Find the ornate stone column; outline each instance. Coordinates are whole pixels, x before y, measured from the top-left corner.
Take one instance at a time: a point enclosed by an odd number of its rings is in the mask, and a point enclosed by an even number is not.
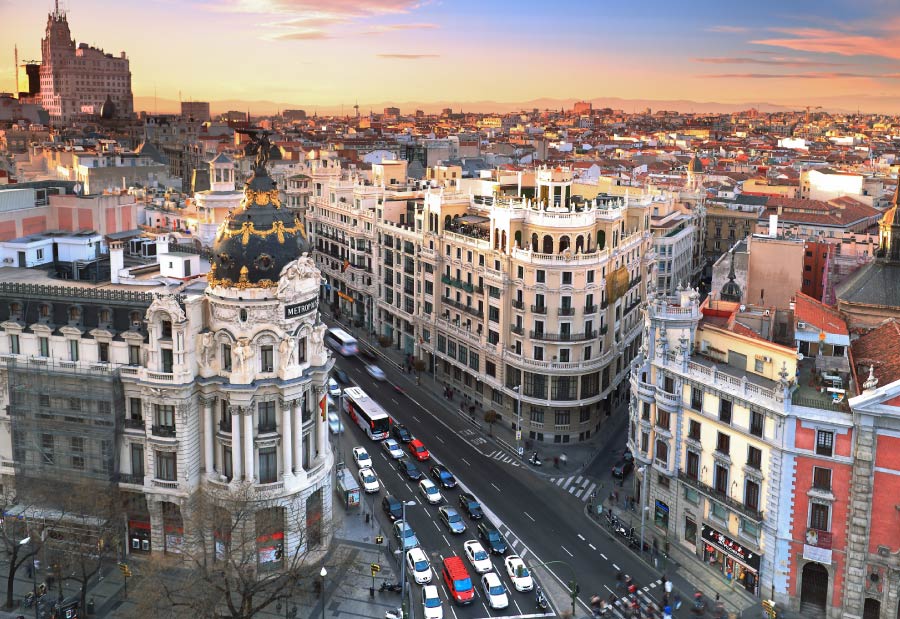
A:
[[[244,448],[244,470],[246,480],[252,482],[255,478],[254,438],[253,425],[253,406],[244,408],[243,423],[243,434],[242,436]]]
[[[280,405],[282,416],[282,429],[281,433],[282,441],[282,449],[283,471],[284,476],[292,476],[293,472],[293,437],[292,420],[294,405],[293,401],[287,401],[281,400]]]
[[[229,408],[231,415],[231,442],[232,464],[232,480],[240,480],[243,472],[241,452],[241,440],[240,423],[242,412],[242,407],[238,406],[230,406]]]
[[[321,404],[322,400],[325,396],[325,386],[317,386],[315,389],[316,398],[315,403],[316,443],[316,448],[318,452],[318,457],[324,459],[326,455],[326,450],[328,446],[327,433],[327,423],[323,418]]]
[[[302,399],[298,398],[290,402],[291,413],[294,417],[294,423],[292,427],[293,435],[293,469],[295,473],[299,475],[303,472],[303,465],[302,454],[303,450],[302,427],[303,423],[302,408]]]
[[[201,397],[201,403],[203,407],[204,454],[204,467],[207,477],[215,471],[214,460],[214,442],[215,426],[213,410],[216,401],[216,397]]]

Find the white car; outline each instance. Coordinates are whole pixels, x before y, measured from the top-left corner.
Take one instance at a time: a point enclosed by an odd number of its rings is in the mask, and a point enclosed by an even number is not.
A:
[[[328,378],[328,391],[329,395],[336,397],[340,396],[342,392],[341,388],[337,382],[334,378]]]
[[[366,493],[378,493],[381,488],[379,481],[372,468],[365,467],[360,469],[359,474],[359,478]]]
[[[443,619],[443,612],[442,603],[438,593],[437,587],[433,585],[428,585],[423,587],[422,592],[422,600],[425,619]]]
[[[435,484],[429,480],[424,479],[419,482],[420,492],[428,503],[433,505],[441,503],[443,499],[440,492]]]
[[[370,364],[365,366],[365,370],[370,376],[376,380],[381,381],[386,381],[386,376],[384,372],[381,368],[374,364]]]
[[[483,573],[490,572],[493,568],[489,555],[478,541],[471,540],[464,543],[463,548],[466,556],[476,573]]]
[[[506,571],[516,591],[523,592],[527,592],[533,590],[533,582],[532,577],[523,560],[518,555],[509,555],[504,560]]]
[[[338,415],[333,412],[329,412],[327,418],[330,432],[333,434],[339,434],[343,432],[343,426],[341,421]]]
[[[427,557],[421,548],[417,547],[407,551],[406,555],[407,569],[407,573],[412,574],[414,579],[417,584],[427,584],[431,582],[432,578],[432,573],[430,564]]]
[[[355,462],[360,469],[365,468],[370,468],[372,465],[372,460],[364,447],[354,447],[352,450],[352,456]]]
[[[482,587],[485,598],[489,607],[495,609],[504,609],[508,607],[508,598],[506,590],[504,586],[495,572],[488,572],[482,576]]]
[[[404,458],[404,453],[397,441],[391,438],[389,438],[382,441],[382,447],[388,454],[392,458],[396,460]]]

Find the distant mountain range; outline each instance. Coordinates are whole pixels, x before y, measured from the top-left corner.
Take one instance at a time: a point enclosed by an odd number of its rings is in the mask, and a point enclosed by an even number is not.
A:
[[[398,107],[403,114],[410,114],[416,110],[422,110],[427,113],[438,112],[449,107],[455,112],[503,113],[535,109],[571,109],[578,99],[540,98],[526,101],[516,102],[481,101],[393,102],[360,103],[360,115],[367,115],[370,110],[380,114],[385,107]],[[755,108],[762,112],[788,111],[793,109],[800,110],[801,106],[793,107],[761,102],[733,103],[705,102],[686,100],[627,99],[614,97],[602,97],[590,99],[595,109],[607,107],[632,112],[646,109],[691,112],[729,113]],[[230,100],[211,101],[211,113],[215,115],[231,110],[250,111],[251,116],[260,115],[264,116],[273,115],[283,109],[303,109],[310,115],[316,113],[326,115],[354,115],[352,104],[319,106],[301,103],[277,102],[265,100]],[[180,109],[179,101],[143,96],[134,96],[134,110],[155,113],[178,113]]]

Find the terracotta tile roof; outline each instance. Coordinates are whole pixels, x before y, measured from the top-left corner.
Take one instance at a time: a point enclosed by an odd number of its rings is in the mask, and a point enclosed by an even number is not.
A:
[[[833,334],[850,335],[846,323],[839,313],[817,300],[799,291],[795,299],[795,316],[797,320],[814,326],[826,333]]]
[[[766,202],[766,211],[762,217],[767,218],[769,214],[778,214],[781,221],[788,223],[813,223],[822,225],[845,226],[870,218],[880,217],[880,211],[859,201],[845,196],[827,202],[815,200],[774,196]]]
[[[861,368],[858,372],[858,381],[865,381],[868,374],[868,366],[874,366],[874,374],[878,381],[878,386],[883,386],[900,379],[900,324],[896,319],[892,319],[863,335],[851,344],[851,352],[854,368]]]

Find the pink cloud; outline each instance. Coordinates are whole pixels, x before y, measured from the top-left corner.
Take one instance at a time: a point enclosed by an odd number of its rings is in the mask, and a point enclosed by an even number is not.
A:
[[[746,27],[727,25],[716,25],[705,29],[709,32],[722,33],[743,33],[748,31],[749,29]]]
[[[692,59],[696,62],[711,64],[752,64],[801,67],[808,66],[846,66],[847,63],[823,62],[801,58],[778,58],[780,57],[768,58],[734,57],[702,57]]]
[[[736,73],[708,74],[697,76],[702,78],[721,79],[799,79],[803,80],[810,79],[836,79],[843,78],[866,79],[897,78],[900,74],[866,74],[843,72],[811,72],[809,73],[786,73],[782,74],[772,73]]]
[[[874,56],[900,60],[900,33],[893,29],[885,31],[882,37],[815,28],[777,28],[773,30],[790,36],[792,38],[770,38],[750,41],[755,44],[786,48],[798,51],[835,54],[843,56]]]
[[[414,54],[392,53],[376,54],[377,58],[388,59],[413,60],[421,59],[438,58],[439,54]]]

